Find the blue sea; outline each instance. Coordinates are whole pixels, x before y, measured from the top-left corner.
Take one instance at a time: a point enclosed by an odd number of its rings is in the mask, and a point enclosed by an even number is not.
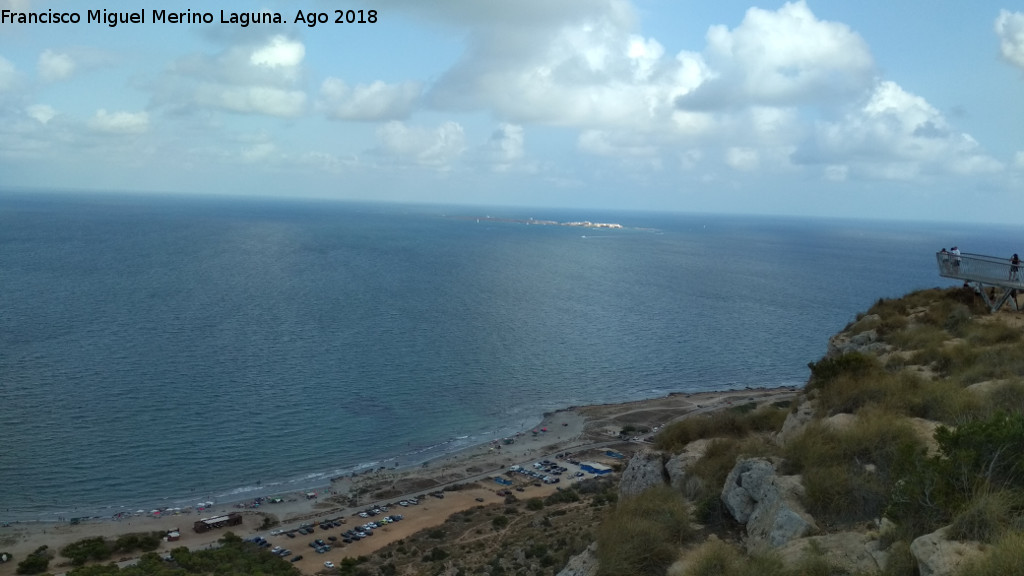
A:
[[[239,499],[324,485],[330,477],[379,466],[412,465],[455,449],[532,428],[544,412],[577,405],[638,400],[680,392],[802,385],[832,336],[879,298],[950,283],[937,275],[933,252],[956,243],[966,252],[1006,255],[1024,250],[1019,227],[678,214],[359,204],[321,201],[4,192],[0,202],[0,521],[44,520]],[[617,222],[622,230],[524,224],[528,219]]]

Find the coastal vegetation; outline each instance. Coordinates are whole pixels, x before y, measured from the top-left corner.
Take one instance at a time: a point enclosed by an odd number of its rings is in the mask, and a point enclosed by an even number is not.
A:
[[[156,550],[162,541],[162,533],[156,532],[152,533],[141,533],[125,534],[112,541],[101,537],[83,539],[65,546],[60,551],[61,555],[69,559],[74,566],[81,566],[90,561],[103,561],[108,559],[114,554],[127,554],[137,551],[146,552]]]
[[[250,542],[246,542],[231,532],[227,532],[219,541],[220,546],[209,550],[192,551],[183,547],[173,549],[166,558],[152,552],[146,553],[134,564],[122,568],[113,563],[82,566],[68,572],[68,576],[175,576],[229,574],[240,574],[274,576],[296,576],[300,573],[290,562]],[[99,544],[93,539],[76,543],[78,549],[99,549]]]
[[[654,445],[669,457],[703,441],[698,458],[687,466],[687,483],[678,492],[692,503],[693,518],[703,528],[696,547],[678,543],[667,573],[675,575],[882,574],[889,576],[913,576],[919,573],[919,561],[912,549],[914,540],[941,530],[950,540],[976,542],[982,551],[946,573],[973,576],[1023,573],[1019,559],[1024,556],[1024,320],[1014,312],[989,314],[971,289],[917,291],[897,300],[882,299],[835,338],[829,356],[809,365],[812,374],[799,401],[789,410],[769,404],[744,406],[688,417],[660,430]],[[877,541],[888,561],[872,570],[839,565],[829,549],[812,546],[800,559],[783,559],[773,550],[743,551],[743,529],[722,504],[724,481],[739,460],[757,457],[773,462],[778,471],[800,480],[802,505],[817,523],[817,535],[859,532]],[[601,524],[598,551],[603,573],[643,573],[638,567],[625,572],[605,571],[605,564],[619,566],[640,553],[644,545],[633,544],[627,526],[635,522],[624,503]],[[811,416],[783,439],[778,433],[804,407]],[[651,573],[666,574],[664,558]]]
[[[52,559],[52,553],[46,544],[39,547],[31,553],[23,560],[19,562],[16,571],[17,574],[23,574],[27,575],[40,574],[44,572],[48,569],[50,560]]]

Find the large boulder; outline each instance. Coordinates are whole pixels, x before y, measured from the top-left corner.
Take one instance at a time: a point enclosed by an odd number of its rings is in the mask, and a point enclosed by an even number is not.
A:
[[[929,534],[918,537],[911,543],[910,550],[917,562],[920,576],[951,576],[959,572],[965,563],[976,558],[982,554],[982,544],[978,542],[950,540],[948,536],[948,526]]]
[[[599,563],[596,555],[597,543],[592,543],[588,548],[581,553],[569,559],[567,564],[556,576],[597,576]]]
[[[817,530],[814,519],[804,511],[799,501],[803,489],[798,476],[777,476],[773,464],[768,460],[757,458],[739,461],[730,473],[722,490],[721,499],[730,513],[737,521],[747,526],[747,548],[752,550],[765,546],[777,548],[794,539],[806,536]]]
[[[628,498],[639,494],[648,489],[668,484],[669,478],[665,468],[664,458],[661,453],[649,451],[642,451],[635,454],[630,460],[620,479],[619,492],[620,498]]]

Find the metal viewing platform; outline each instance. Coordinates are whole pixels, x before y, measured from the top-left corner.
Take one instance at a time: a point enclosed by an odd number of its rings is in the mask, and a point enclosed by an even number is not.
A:
[[[992,312],[999,310],[1008,300],[1015,311],[1019,309],[1015,297],[1018,290],[1024,291],[1023,273],[1020,264],[1011,264],[1010,259],[968,253],[956,254],[949,252],[937,252],[936,256],[940,276],[964,281],[965,285],[973,285]],[[996,299],[996,289],[1002,290]]]

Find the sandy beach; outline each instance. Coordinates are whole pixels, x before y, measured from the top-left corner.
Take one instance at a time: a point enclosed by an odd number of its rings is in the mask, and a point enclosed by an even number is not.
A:
[[[751,402],[781,401],[793,397],[799,389],[789,387],[671,395],[656,399],[618,404],[575,407],[548,414],[534,430],[520,435],[513,444],[495,443],[472,447],[408,469],[379,470],[337,479],[316,491],[317,498],[307,498],[307,493],[280,494],[281,502],[250,508],[243,503],[218,503],[205,511],[185,510],[171,514],[127,516],[121,519],[88,520],[74,525],[67,523],[16,523],[0,528],[0,551],[14,553],[15,561],[0,565],[0,576],[14,575],[17,562],[44,543],[53,551],[84,538],[100,536],[114,538],[125,533],[180,530],[181,539],[163,543],[157,552],[163,553],[184,545],[194,550],[212,546],[228,529],[246,539],[260,534],[274,546],[281,546],[304,558],[294,564],[306,575],[322,570],[324,561],[364,555],[421,530],[442,524],[450,515],[477,506],[503,502],[502,490],[516,490],[519,498],[544,496],[577,479],[578,467],[565,458],[559,459],[569,470],[559,485],[543,484],[522,475],[511,476],[512,486],[501,485],[493,479],[513,465],[530,465],[534,462],[570,453],[572,461],[623,464],[636,451],[648,446],[643,435],[623,440],[618,434],[626,426],[654,431],[664,425],[687,416]],[[339,533],[373,519],[359,517],[358,512],[389,503],[393,505],[383,515],[402,514],[404,520],[378,528],[373,536],[342,546]],[[197,534],[193,530],[194,521],[231,512],[242,513],[242,525]],[[344,520],[343,526],[291,538],[278,531],[293,531],[306,522],[316,524],[328,519]],[[325,554],[316,554],[307,544],[317,537],[326,540],[331,536],[338,538],[338,546]],[[51,562],[50,573],[63,574],[71,566],[59,555]],[[260,530],[267,515],[279,522],[270,529]],[[418,505],[399,506],[397,502],[420,496]],[[444,499],[429,495],[443,490]],[[131,558],[111,559],[130,562]]]

